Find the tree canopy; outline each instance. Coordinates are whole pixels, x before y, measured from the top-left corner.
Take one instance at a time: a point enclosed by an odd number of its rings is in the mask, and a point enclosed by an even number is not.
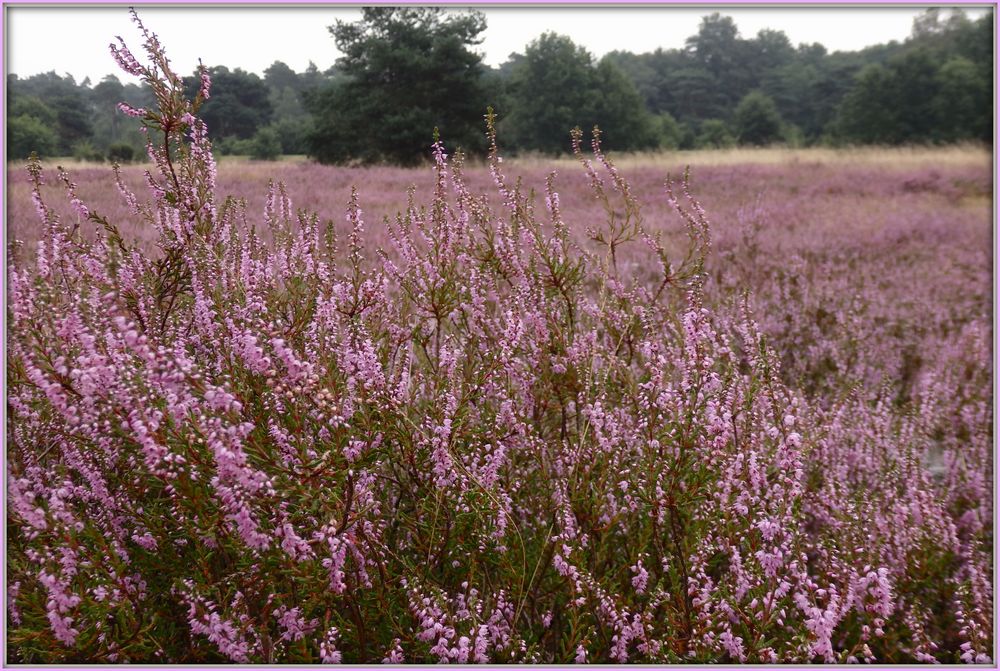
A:
[[[782,122],[776,106],[772,99],[759,91],[755,90],[746,95],[740,102],[734,113],[733,124],[735,128],[737,139],[741,144],[758,145],[765,145],[773,143],[780,139]]]
[[[329,29],[343,57],[325,70],[312,63],[301,73],[277,59],[260,75],[220,65],[210,68],[212,94],[201,110],[219,154],[263,155],[307,153],[324,162],[410,164],[427,159],[436,128],[450,150],[485,151],[483,115],[489,106],[497,110],[500,141],[509,152],[568,152],[570,129],[600,126],[608,149],[689,148],[780,142],[811,144],[888,144],[975,141],[989,143],[993,140],[993,12],[973,20],[960,10],[930,9],[915,18],[909,39],[875,45],[859,51],[830,53],[820,44],[793,44],[782,31],[765,29],[744,38],[733,19],[715,12],[703,18],[696,33],[680,48],[659,48],[649,53],[611,52],[598,59],[567,36],[546,32],[493,68],[485,66],[477,49],[486,26],[482,14],[420,7],[378,7],[365,9],[359,22],[338,22]],[[25,77],[7,76],[7,155],[18,160],[32,152],[96,159],[122,156],[126,144],[136,156],[145,156],[143,136],[118,108],[119,101],[146,108],[154,104],[149,88],[108,76],[95,84],[52,72]],[[185,80],[188,94],[193,96],[201,80],[197,72]]]
[[[315,126],[308,140],[310,155],[326,163],[390,161],[409,165],[428,155],[435,127],[449,146],[472,150],[482,147],[482,117],[489,103],[483,82],[484,69],[480,55],[469,48],[478,44],[486,23],[481,13],[450,14],[439,8],[396,7],[364,8],[362,19],[354,23],[339,21],[329,29],[343,55],[336,64],[344,79],[325,88],[312,99],[311,108]]]
[[[590,53],[567,37],[550,32],[544,34],[527,46],[524,56],[510,69],[509,98],[510,115],[500,127],[509,141],[517,148],[539,150],[550,154],[569,151],[569,130],[575,127],[589,128],[597,124],[602,129],[605,146],[612,149],[641,149],[655,146],[657,138],[653,120],[645,108],[641,96],[633,83],[610,58],[596,64]]]
[[[224,66],[218,66],[207,69],[212,81],[212,94],[199,111],[208,128],[209,135],[213,140],[228,136],[244,139],[252,137],[260,127],[267,125],[271,121],[273,108],[268,87],[259,76],[238,68],[231,70]],[[200,85],[200,77],[196,74],[185,79],[185,85],[188,95],[193,98]]]

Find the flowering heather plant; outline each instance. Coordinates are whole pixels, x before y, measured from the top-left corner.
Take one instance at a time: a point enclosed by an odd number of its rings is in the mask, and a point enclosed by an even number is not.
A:
[[[490,171],[498,202],[470,191],[460,160],[434,145],[434,188],[424,202],[411,190],[406,209],[387,222],[388,248],[370,250],[360,192],[347,202],[346,233],[293,206],[282,184],[269,187],[260,231],[243,201],[217,198],[215,162],[197,106],[211,93],[207,76],[195,101],[187,102],[155,36],[142,28],[151,65],[141,65],[124,44],[111,48],[120,65],[152,86],[159,108],[137,111],[149,139],[148,204],[115,174],[130,218],[157,232],[155,253],[145,253],[99,210],[80,201],[67,174],[59,174],[75,214],[61,217],[42,200],[42,168],[28,165],[43,232],[31,263],[13,249],[8,280],[8,649],[15,662],[337,663],[989,661],[993,643],[989,333],[973,323],[908,384],[903,403],[846,373],[839,394],[822,395],[822,383],[799,391],[781,371],[789,353],[772,349],[746,295],[724,300],[708,291],[711,226],[685,181],[667,183],[664,199],[673,218],[648,216],[594,134],[588,159],[578,130],[572,139],[603,220],[582,235],[564,213],[552,174],[541,199],[505,174],[489,117]]]

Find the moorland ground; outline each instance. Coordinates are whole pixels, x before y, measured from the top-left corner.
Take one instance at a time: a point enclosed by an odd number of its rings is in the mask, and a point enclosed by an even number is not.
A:
[[[407,207],[407,189],[415,184],[417,206],[432,203],[433,169],[325,167],[299,160],[268,163],[224,159],[218,166],[218,195],[247,199],[247,219],[266,240],[279,198],[268,198],[268,180],[282,181],[293,204],[332,222],[342,242],[336,254],[275,226],[278,244],[263,250],[235,237],[188,238],[191,296],[162,301],[164,266],[149,265],[159,233],[128,210],[106,166],[67,164],[80,201],[145,251],[126,258],[111,247],[90,251],[72,235],[93,236],[47,164],[42,198],[63,220],[37,258],[31,252],[44,237],[25,170],[8,165],[7,232],[12,260],[8,376],[15,383],[8,424],[13,541],[8,547],[10,641],[20,661],[671,661],[990,661],[992,618],[992,172],[986,149],[767,150],[622,156],[616,161],[640,207],[644,233],[662,236],[675,286],[661,295],[656,255],[637,238],[611,264],[587,232],[637,214],[630,204],[601,206],[576,160],[510,159],[502,170],[535,191],[536,239],[506,220],[532,221],[524,203],[508,214],[487,165],[466,165],[469,192],[492,194],[490,216],[445,188],[427,217],[409,217],[429,237],[412,248],[381,222]],[[686,167],[711,227],[683,218],[669,204],[663,181]],[[545,179],[553,169],[567,244],[546,220]],[[142,164],[123,167],[124,182],[147,195]],[[699,254],[681,263],[688,237],[698,245],[712,238],[702,274]],[[189,459],[163,488],[163,453]],[[345,216],[355,185],[363,215]],[[105,566],[109,542],[123,558]],[[178,208],[163,202],[161,222]],[[386,246],[391,268],[373,250]]]

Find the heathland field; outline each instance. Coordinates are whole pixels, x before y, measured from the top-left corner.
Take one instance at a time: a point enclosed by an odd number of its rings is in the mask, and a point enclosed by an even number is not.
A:
[[[222,160],[216,187],[197,132],[169,164],[125,166],[122,183],[138,197],[130,206],[108,167],[69,165],[72,194],[46,164],[34,205],[32,180],[22,166],[8,165],[7,229],[12,267],[8,287],[8,648],[11,661],[312,662],[825,662],[989,661],[992,651],[992,156],[984,149],[750,150],[591,157],[473,162],[454,174],[450,157],[417,169]]]
[[[930,220],[944,226],[946,218],[974,219],[989,236],[992,198],[991,153],[983,147],[969,146],[933,148],[782,149],[778,148],[715,150],[628,154],[613,157],[625,173],[650,220],[667,222],[671,219],[663,188],[666,176],[681,177],[686,167],[691,166],[692,187],[711,215],[717,236],[739,235],[751,205],[768,211],[767,234],[795,232],[787,241],[813,239],[814,231],[834,229],[857,241],[883,233],[886,225],[920,212],[920,223],[912,223],[914,232]],[[219,193],[247,199],[249,213],[262,214],[269,180],[284,183],[295,208],[301,208],[341,224],[352,186],[357,186],[374,245],[384,241],[378,238],[382,218],[405,210],[410,185],[420,194],[434,182],[433,170],[416,168],[327,166],[292,156],[280,162],[254,161],[227,156],[218,160]],[[573,157],[557,159],[541,157],[507,159],[505,170],[524,179],[525,187],[543,191],[547,174],[555,170],[562,201],[582,239],[593,214],[588,180]],[[46,171],[62,166],[71,173],[80,197],[113,218],[122,216],[127,209],[112,178],[112,167],[68,159],[43,161]],[[8,237],[29,241],[36,239],[38,227],[30,196],[30,181],[22,163],[8,164]],[[486,193],[492,184],[487,166],[480,161],[465,168],[471,188]],[[122,166],[125,181],[142,197],[148,165]],[[125,216],[124,230],[137,239],[155,239],[156,232],[137,224],[129,225]],[[70,212],[70,205],[51,197],[53,210]],[[42,194],[61,193],[59,184],[49,184]]]
[[[712,226],[712,251],[706,265],[711,277],[704,290],[712,300],[726,303],[745,290],[766,334],[787,346],[777,350],[786,361],[785,378],[794,385],[827,384],[819,376],[860,374],[869,385],[914,383],[944,342],[969,326],[989,331],[991,320],[992,214],[991,154],[983,148],[967,146],[942,148],[744,149],[624,155],[614,161],[629,181],[646,226],[662,233],[667,246],[685,241],[684,227],[667,202],[664,184],[668,176],[679,178],[690,167],[691,188],[705,209]],[[432,191],[436,174],[431,168],[335,167],[292,158],[276,164],[229,157],[218,164],[218,193],[245,200],[249,219],[262,220],[270,180],[284,185],[293,208],[317,214],[342,236],[351,230],[345,214],[354,186],[365,218],[367,253],[374,259],[379,248],[393,253],[384,220],[406,210],[409,188],[420,194]],[[595,205],[589,181],[576,159],[535,158],[511,159],[502,165],[511,176],[522,177],[525,192],[537,191],[536,206],[543,209],[546,178],[554,172],[564,220],[573,242],[593,251],[588,232],[607,216]],[[79,197],[94,211],[109,218],[127,238],[153,250],[158,230],[132,217],[113,179],[112,167],[53,160],[45,167],[53,175],[58,164],[70,171]],[[41,230],[30,196],[31,182],[23,166],[8,165],[8,238],[33,246]],[[464,168],[470,191],[499,203],[487,164],[479,163]],[[653,275],[658,270],[639,245],[626,246],[619,262],[627,272]],[[78,218],[56,182],[41,189],[50,207],[71,222]],[[124,182],[143,197],[147,164],[122,167]],[[260,235],[269,237],[267,226],[260,226]]]

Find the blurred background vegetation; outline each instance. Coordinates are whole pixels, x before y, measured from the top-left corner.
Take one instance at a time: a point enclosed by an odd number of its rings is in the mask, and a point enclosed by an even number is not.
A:
[[[488,106],[497,110],[499,135],[506,152],[556,154],[569,151],[569,128],[601,126],[608,149],[628,151],[774,145],[807,146],[943,144],[961,142],[993,142],[993,14],[972,21],[961,12],[930,9],[915,20],[910,38],[854,51],[829,53],[820,43],[793,45],[783,31],[765,30],[750,38],[741,36],[733,20],[717,13],[706,16],[684,47],[638,54],[617,50],[597,59],[567,36],[546,32],[498,67],[486,67],[476,49],[487,26],[482,14],[447,12],[439,8],[365,8],[361,22],[331,25],[330,34],[342,55],[334,66],[322,72],[314,65],[299,73],[277,60],[261,76],[221,65],[210,68],[213,94],[201,110],[218,153],[266,159],[305,154],[325,163],[417,163],[426,158],[435,127],[450,149],[460,148],[473,156],[484,152],[483,115]],[[18,160],[35,151],[44,156],[69,156],[92,161],[145,159],[142,136],[116,106],[121,100],[138,107],[154,106],[149,89],[108,76],[96,84],[51,72],[24,78],[7,75],[7,159]],[[197,72],[187,79],[192,98],[198,87]]]

